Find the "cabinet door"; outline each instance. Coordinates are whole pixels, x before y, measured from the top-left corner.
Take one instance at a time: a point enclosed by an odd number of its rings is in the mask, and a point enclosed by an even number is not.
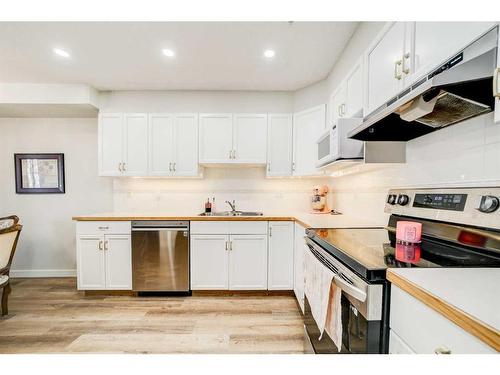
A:
[[[199,144],[199,160],[201,164],[220,163],[229,163],[234,161],[230,156],[233,149],[233,139],[232,114],[201,114],[199,122],[200,129]]]
[[[268,260],[267,235],[231,235],[229,247],[229,290],[267,290],[267,264]]]
[[[346,94],[345,105],[343,111],[343,117],[363,117],[363,68],[362,59],[360,59],[347,77],[345,82],[346,90]]]
[[[105,235],[104,239],[105,241],[104,245],[106,277],[106,289],[111,290],[132,290],[132,272],[131,249],[131,239],[130,235]]]
[[[269,222],[269,249],[268,272],[268,290],[293,290],[294,284],[294,223],[286,221],[282,222]]]
[[[235,114],[233,117],[233,146],[234,158],[237,163],[264,164],[267,162],[267,115],[261,114]]]
[[[294,162],[293,174],[296,176],[302,176],[319,175],[323,173],[317,170],[315,166],[317,159],[316,142],[325,128],[325,105],[322,105],[294,114],[293,124],[294,132],[294,154],[293,158]]]
[[[345,82],[343,82],[333,93],[330,98],[330,123],[327,125],[331,126],[334,124],[336,124],[338,119],[344,116],[345,105],[347,97],[347,94]]]
[[[174,139],[174,145],[175,153],[173,169],[176,176],[198,176],[199,172],[198,163],[198,118],[197,114],[179,114],[175,116]]]
[[[106,288],[105,269],[104,236],[100,235],[79,235],[77,238],[77,282],[79,290],[103,290]]]
[[[148,119],[146,114],[138,113],[140,114],[124,114],[124,133],[125,137],[124,150],[124,175],[129,176],[147,176],[148,172]]]
[[[413,62],[413,69],[410,70],[409,76],[405,81],[405,85],[412,83],[453,56],[456,53],[473,41],[483,33],[493,26],[494,22],[413,22],[408,24],[408,27],[413,29],[414,36],[413,41],[413,58],[410,53],[409,60]]]
[[[295,295],[303,313],[304,313],[305,282],[304,263],[304,253],[306,249],[305,238],[305,228],[298,224],[295,224],[294,233],[295,240],[294,243],[294,291]]]
[[[225,235],[191,235],[190,253],[191,255],[190,261],[191,277],[191,290],[228,290],[228,263],[229,241],[229,236]]]
[[[99,129],[98,142],[99,176],[118,176],[122,174],[120,168],[123,161],[123,118],[122,114],[114,114],[108,113],[99,115],[98,126]]]
[[[405,34],[405,22],[395,22],[389,26],[381,38],[368,52],[368,91],[367,96],[369,114],[394,96],[402,88],[402,67],[404,50]]]
[[[154,176],[168,176],[172,174],[173,170],[174,152],[173,154],[174,137],[173,133],[174,123],[174,116],[170,114],[150,114],[149,117],[149,175]]]
[[[267,155],[268,159],[267,170],[267,176],[292,176],[293,138],[293,118],[291,114],[270,114],[268,117],[268,148]]]

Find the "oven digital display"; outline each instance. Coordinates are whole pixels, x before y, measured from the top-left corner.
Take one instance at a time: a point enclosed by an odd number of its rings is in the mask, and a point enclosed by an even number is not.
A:
[[[416,194],[414,199],[413,206],[414,207],[437,209],[457,211],[463,211],[464,209],[467,197],[467,194]]]

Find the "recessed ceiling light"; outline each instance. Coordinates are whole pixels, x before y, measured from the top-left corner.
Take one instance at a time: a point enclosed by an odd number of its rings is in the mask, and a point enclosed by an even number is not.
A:
[[[173,50],[169,49],[163,49],[162,51],[165,56],[169,57],[173,57],[175,56],[175,52]]]
[[[275,51],[270,49],[268,49],[264,51],[264,56],[267,58],[271,58],[275,56]]]
[[[58,48],[54,48],[53,51],[53,52],[59,56],[66,58],[70,58],[70,54],[66,51],[62,49]]]

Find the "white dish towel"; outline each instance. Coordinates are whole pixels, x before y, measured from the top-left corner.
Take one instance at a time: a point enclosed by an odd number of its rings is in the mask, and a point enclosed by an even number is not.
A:
[[[327,314],[328,310],[330,290],[331,284],[333,279],[334,273],[320,262],[310,251],[305,251],[305,294],[307,297],[313,317],[320,331],[320,340],[322,336],[325,328]]]

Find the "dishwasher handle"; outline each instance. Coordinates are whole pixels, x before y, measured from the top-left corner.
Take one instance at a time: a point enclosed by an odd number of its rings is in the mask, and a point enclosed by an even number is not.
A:
[[[137,231],[142,231],[140,232],[147,231],[188,231],[188,227],[132,227],[132,229],[130,229],[134,232]]]

